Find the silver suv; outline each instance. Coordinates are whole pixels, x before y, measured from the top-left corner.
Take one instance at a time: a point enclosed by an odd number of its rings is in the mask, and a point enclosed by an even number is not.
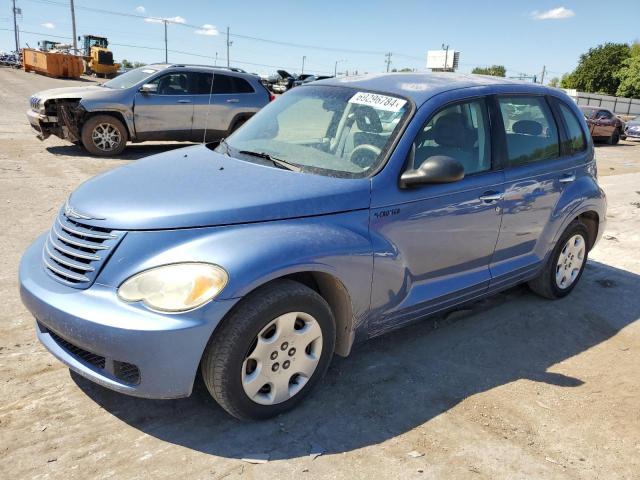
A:
[[[207,66],[154,64],[129,71],[101,85],[52,89],[37,93],[31,97],[27,115],[39,138],[44,139],[52,134],[75,143],[81,143],[91,154],[103,156],[117,155],[125,149],[127,141],[140,142],[152,140],[175,141],[215,141],[228,135],[274,98],[261,83],[259,77],[234,69]]]

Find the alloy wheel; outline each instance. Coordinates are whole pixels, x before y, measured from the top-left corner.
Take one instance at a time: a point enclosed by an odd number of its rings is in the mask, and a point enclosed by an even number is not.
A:
[[[99,149],[106,152],[113,151],[119,146],[122,139],[120,131],[111,124],[107,123],[101,123],[96,125],[92,132],[92,140],[95,146]]]

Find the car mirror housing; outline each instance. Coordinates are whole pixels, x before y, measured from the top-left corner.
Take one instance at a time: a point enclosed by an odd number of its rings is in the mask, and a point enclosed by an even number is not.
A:
[[[140,92],[144,94],[152,94],[157,93],[157,86],[156,84],[152,84],[148,83],[150,84],[145,84],[140,88]]]
[[[464,167],[460,162],[449,156],[438,155],[427,158],[418,168],[405,171],[400,178],[400,188],[410,188],[414,186],[426,184],[449,183],[455,182],[464,178]]]

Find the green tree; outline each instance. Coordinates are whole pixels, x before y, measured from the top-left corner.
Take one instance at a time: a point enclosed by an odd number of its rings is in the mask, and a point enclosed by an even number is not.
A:
[[[491,75],[491,76],[504,77],[506,76],[506,68],[501,65],[495,65],[488,67],[475,67],[472,71],[473,74]]]
[[[555,77],[551,78],[548,84],[551,87],[557,88],[560,84],[560,80],[558,77]]]
[[[132,62],[126,59],[121,60],[121,64],[123,68],[128,70],[129,69],[138,68],[146,65],[145,63],[139,62],[138,61]]]
[[[607,43],[591,49],[580,57],[578,65],[573,72],[561,80],[561,86],[564,88],[572,88],[582,91],[592,93],[600,93],[610,95],[615,95],[620,84],[620,80],[617,75],[618,71],[623,67],[624,63],[630,56],[630,48],[628,44]]]
[[[616,74],[617,79],[620,81],[616,94],[622,97],[640,98],[640,43],[636,42],[631,48],[630,57],[623,62],[623,65]]]

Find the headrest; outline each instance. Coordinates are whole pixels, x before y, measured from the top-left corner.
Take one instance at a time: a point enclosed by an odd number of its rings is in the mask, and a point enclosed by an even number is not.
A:
[[[382,125],[379,117],[375,110],[371,106],[363,105],[359,105],[354,112],[356,123],[359,130],[370,133],[379,133],[383,131]]]
[[[515,133],[528,135],[537,136],[541,135],[543,131],[543,127],[541,123],[531,120],[521,120],[514,123],[511,130]]]
[[[436,122],[430,135],[437,144],[441,146],[464,148],[475,143],[475,132],[469,131],[466,126],[463,115],[459,113],[449,113],[439,118]]]

